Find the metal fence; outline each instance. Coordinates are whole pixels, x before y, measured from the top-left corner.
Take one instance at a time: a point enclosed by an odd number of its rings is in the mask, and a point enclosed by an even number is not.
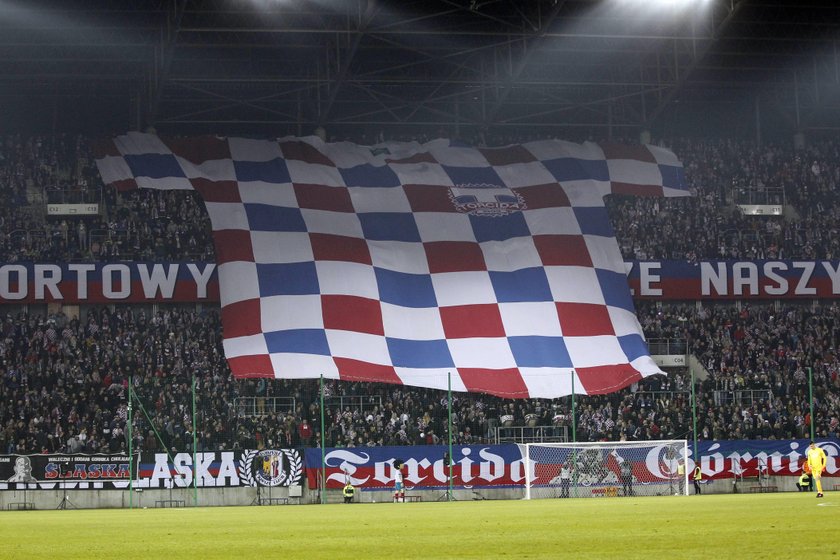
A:
[[[651,355],[687,355],[687,339],[649,339],[648,344],[649,350]]]
[[[764,389],[755,389],[751,390],[733,390],[735,391],[718,390],[714,391],[714,401],[716,405],[734,404],[745,405],[751,405],[757,402],[765,402],[772,399],[772,394],[770,390]]]
[[[499,426],[494,429],[495,435],[495,443],[534,443],[565,442],[569,441],[569,426]]]
[[[256,417],[279,413],[294,413],[296,406],[296,399],[293,397],[237,397],[235,400],[235,407],[239,416],[250,417]]]

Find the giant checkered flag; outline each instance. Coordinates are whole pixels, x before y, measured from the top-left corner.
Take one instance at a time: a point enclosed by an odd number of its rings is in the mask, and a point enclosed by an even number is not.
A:
[[[602,198],[611,192],[661,196],[686,196],[681,164],[671,152],[654,146],[618,147],[547,140],[495,149],[464,147],[442,139],[425,144],[395,143],[367,147],[346,143],[328,144],[316,138],[288,138],[277,141],[211,137],[168,141],[149,134],[129,133],[104,146],[97,162],[105,182],[120,188],[194,189],[203,196],[213,227],[220,284],[225,352],[234,375],[241,377],[330,378],[395,383],[445,389],[450,372],[453,390],[484,392],[506,397],[557,397],[571,393],[609,393],[649,375],[662,373],[650,358],[634,310],[621,257]]]

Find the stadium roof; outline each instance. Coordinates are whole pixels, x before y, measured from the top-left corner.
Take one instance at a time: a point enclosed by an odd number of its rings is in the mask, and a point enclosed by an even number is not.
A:
[[[767,129],[804,130],[840,128],[840,3],[811,0],[647,0],[207,0],[125,1],[87,0],[36,1],[0,0],[0,128],[111,132],[154,125],[159,131],[267,134],[309,134],[319,125],[335,134],[415,133],[457,135],[484,131],[499,135],[532,134],[635,135],[644,128],[660,131],[688,128],[706,132],[722,126],[753,132],[758,122]]]

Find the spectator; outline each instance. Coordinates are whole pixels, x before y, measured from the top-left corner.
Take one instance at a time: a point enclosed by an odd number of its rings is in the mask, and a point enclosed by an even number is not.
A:
[[[7,453],[48,452],[116,452],[128,449],[127,390],[129,382],[146,411],[134,414],[134,449],[152,450],[192,446],[191,381],[196,375],[198,449],[255,448],[321,444],[321,413],[316,383],[305,380],[239,381],[232,379],[223,357],[219,312],[186,305],[161,306],[154,311],[131,305],[117,305],[112,309],[86,306],[74,317],[31,306],[28,314],[10,306],[0,324],[0,398],[15,405],[0,409],[0,450]],[[717,259],[836,258],[840,252],[839,143],[821,140],[801,152],[779,145],[756,147],[742,142],[675,139],[669,142],[685,163],[687,177],[696,195],[690,201],[612,197],[608,204],[622,252],[628,258]],[[840,330],[835,328],[840,310],[837,304],[695,304],[638,302],[638,317],[648,338],[684,340],[706,370],[697,380],[698,437],[710,439],[783,439],[808,437],[812,421],[818,436],[838,435]],[[0,147],[0,259],[5,261],[214,260],[212,238],[206,211],[195,193],[102,190],[86,139],[57,134],[49,137],[1,137]],[[439,391],[391,385],[331,382],[323,419],[326,446],[438,444],[449,439],[446,396]],[[579,440],[641,440],[691,437],[689,407],[690,381],[686,375],[649,378],[623,392],[580,399],[575,422]],[[453,442],[462,444],[495,442],[496,429],[509,420],[513,428],[527,426],[530,435],[568,433],[572,420],[569,399],[508,401],[484,395],[456,394],[453,400]],[[51,218],[21,209],[42,192],[75,200],[102,199],[102,214],[87,218]],[[731,210],[738,192],[779,192],[800,217],[747,217]],[[810,367],[815,391],[814,418],[810,418],[807,386]],[[480,142],[489,145],[530,139],[484,136]],[[259,396],[255,414],[243,404]]]

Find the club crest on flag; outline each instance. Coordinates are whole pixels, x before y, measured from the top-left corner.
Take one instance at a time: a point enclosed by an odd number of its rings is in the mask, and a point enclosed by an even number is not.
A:
[[[265,450],[246,452],[243,456],[240,467],[240,476],[245,483],[254,486],[288,486],[298,483],[302,475],[302,461],[298,452],[294,450],[280,450],[269,449]]]
[[[513,190],[505,187],[488,184],[461,184],[450,188],[449,195],[451,200],[459,212],[477,216],[493,217],[506,216],[526,209],[526,205],[522,196]]]

